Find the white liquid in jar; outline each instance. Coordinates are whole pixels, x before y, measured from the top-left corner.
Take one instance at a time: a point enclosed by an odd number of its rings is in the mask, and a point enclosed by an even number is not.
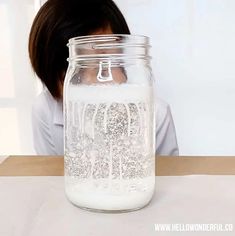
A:
[[[154,191],[155,178],[151,177],[141,179],[141,184],[136,180],[122,180],[122,182],[113,180],[112,187],[120,185],[128,186],[129,191],[123,192],[117,189],[112,191],[109,187],[106,180],[102,180],[98,183],[95,181],[86,181],[83,183],[79,183],[69,184],[66,190],[66,193],[69,199],[75,204],[82,207],[87,208],[101,210],[113,211],[118,210],[128,210],[141,208],[148,204],[151,199],[153,195]],[[139,189],[133,189],[133,193],[131,190],[131,186],[135,188],[139,185]]]
[[[154,124],[153,113],[152,88],[148,86],[140,86],[128,84],[122,84],[120,85],[83,85],[77,86],[71,85],[66,96],[65,137],[65,161],[66,193],[69,199],[75,204],[81,207],[99,210],[128,210],[140,208],[144,206],[150,201],[154,191],[155,182],[154,145]]]

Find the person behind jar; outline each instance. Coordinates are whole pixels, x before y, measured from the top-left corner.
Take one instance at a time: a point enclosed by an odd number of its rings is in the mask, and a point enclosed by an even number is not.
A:
[[[111,0],[86,0],[82,1],[74,0],[48,0],[41,8],[37,14],[32,25],[29,38],[29,55],[32,67],[44,86],[43,90],[33,103],[32,110],[33,139],[35,151],[39,155],[64,155],[63,132],[63,108],[62,104],[63,96],[63,87],[64,79],[68,65],[67,59],[69,55],[68,49],[66,45],[70,38],[87,35],[114,34],[130,34],[129,28],[123,15],[115,3]],[[177,142],[175,129],[169,105],[157,97],[156,104],[156,155],[170,155],[177,156],[179,152]]]

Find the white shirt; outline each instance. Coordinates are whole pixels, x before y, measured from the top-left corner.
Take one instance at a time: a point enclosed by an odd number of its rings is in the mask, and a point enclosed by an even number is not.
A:
[[[63,122],[63,117],[62,102],[55,100],[47,89],[44,89],[42,93],[37,97],[33,105],[32,110],[33,137],[34,141],[34,146],[35,150],[38,155],[64,155],[63,132],[64,127]],[[166,155],[177,156],[179,155],[178,146],[177,142],[175,129],[169,105],[165,102],[158,98],[157,97],[156,108],[156,155]]]

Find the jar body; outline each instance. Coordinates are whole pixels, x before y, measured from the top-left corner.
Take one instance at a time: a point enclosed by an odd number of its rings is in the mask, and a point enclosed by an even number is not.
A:
[[[94,51],[94,46],[101,43],[96,41],[97,37],[89,38],[91,44],[84,46],[85,54],[78,54],[78,61],[71,60],[67,72],[64,87],[64,105],[65,183],[66,195],[71,202],[82,208],[99,211],[120,212],[140,209],[149,203],[153,195],[155,187],[155,119],[153,81],[149,64],[139,58],[128,58],[129,53],[124,53],[124,49],[114,52],[113,48],[121,44],[120,40],[112,46],[112,51],[105,40],[106,36],[102,36],[102,53],[96,48],[94,53],[88,50],[90,46]]]

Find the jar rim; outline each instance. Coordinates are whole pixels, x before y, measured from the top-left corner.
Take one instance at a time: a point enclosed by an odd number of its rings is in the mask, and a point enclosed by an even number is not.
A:
[[[70,39],[69,40],[67,46],[78,45],[88,44],[92,42],[93,43],[98,42],[96,43],[105,42],[113,43],[117,42],[121,42],[126,44],[143,45],[149,46],[149,37],[147,36],[142,35],[126,34],[101,34],[99,35],[90,35],[74,37]]]

